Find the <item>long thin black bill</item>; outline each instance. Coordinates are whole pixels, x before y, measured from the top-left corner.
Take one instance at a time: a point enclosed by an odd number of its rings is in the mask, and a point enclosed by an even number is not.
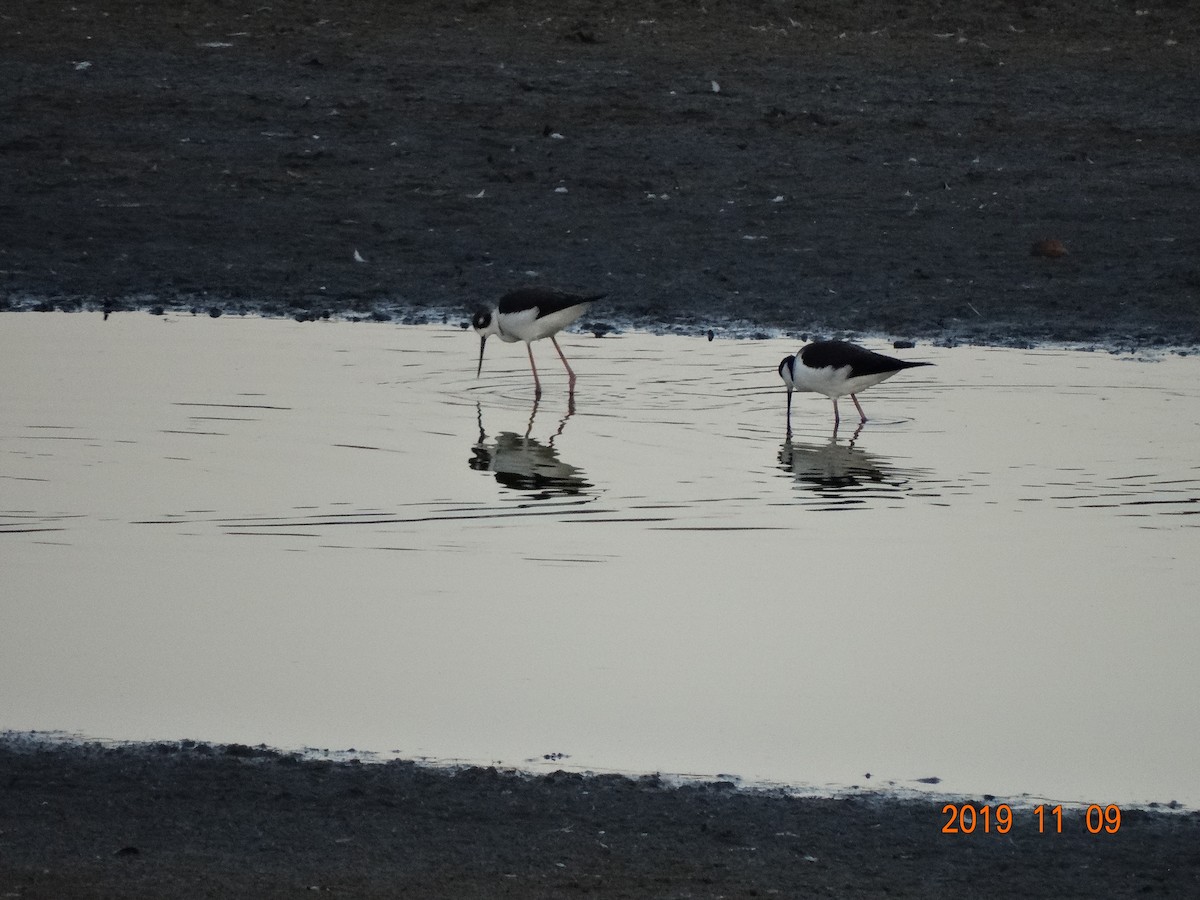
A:
[[[480,352],[477,373],[477,379],[481,373],[484,350],[486,342],[486,335],[481,336]]]

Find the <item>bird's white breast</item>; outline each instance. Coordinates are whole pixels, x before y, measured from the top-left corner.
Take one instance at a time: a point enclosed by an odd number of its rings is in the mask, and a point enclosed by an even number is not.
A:
[[[586,302],[538,318],[536,308],[500,314],[500,337],[507,342],[523,341],[530,342],[548,337],[571,325],[581,317],[587,308]]]
[[[795,389],[817,392],[833,399],[850,394],[857,393],[881,382],[896,373],[895,371],[857,376],[851,376],[852,367],[848,365],[840,367],[809,368],[797,359],[792,372],[792,385]]]

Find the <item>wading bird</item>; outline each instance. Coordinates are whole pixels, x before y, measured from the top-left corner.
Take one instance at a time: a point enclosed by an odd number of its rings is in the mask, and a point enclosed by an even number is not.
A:
[[[791,414],[792,392],[796,390],[814,391],[829,397],[833,403],[835,432],[840,421],[838,398],[849,394],[865,424],[867,419],[857,398],[857,393],[881,382],[904,369],[934,364],[901,360],[842,341],[816,341],[801,348],[796,355],[785,357],[779,365],[778,372],[787,389],[787,431],[791,433]]]
[[[575,376],[554,335],[579,319],[593,301],[606,295],[600,294],[581,296],[541,287],[527,287],[512,291],[502,296],[494,308],[481,308],[472,317],[472,326],[481,339],[477,378],[481,372],[484,350],[488,336],[496,335],[506,342],[525,341],[535,384],[535,396],[540,397],[541,388],[531,346],[532,342],[549,336],[569,376],[569,391],[574,392]]]

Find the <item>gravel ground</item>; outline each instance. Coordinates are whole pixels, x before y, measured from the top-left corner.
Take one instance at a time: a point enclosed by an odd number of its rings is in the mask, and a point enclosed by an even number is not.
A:
[[[1089,834],[1083,811],[1068,810],[1059,834],[1048,811],[1041,834],[1032,810],[1017,810],[1007,833],[945,834],[944,802],[889,800],[884,795],[839,799],[806,799],[719,783],[668,786],[657,778],[561,773],[532,777],[485,768],[431,769],[408,762],[373,763],[314,761],[242,746],[215,747],[190,743],[114,747],[47,743],[9,734],[0,743],[0,896],[30,898],[290,897],[315,893],[346,897],[511,898],[989,897],[1195,897],[1200,889],[1200,817],[1196,813],[1124,810],[1116,833]],[[998,806],[996,798],[959,801]]]
[[[215,1],[79,3],[46,15],[40,2],[7,0],[0,19],[0,308],[184,308],[306,317],[345,315],[383,320],[464,319],[474,306],[524,282],[609,294],[593,314],[611,325],[738,334],[819,332],[1007,344],[1047,341],[1138,347],[1200,344],[1200,106],[1200,16],[1188,2],[1132,3],[923,0],[908,2],[539,2],[338,0],[270,5]]]

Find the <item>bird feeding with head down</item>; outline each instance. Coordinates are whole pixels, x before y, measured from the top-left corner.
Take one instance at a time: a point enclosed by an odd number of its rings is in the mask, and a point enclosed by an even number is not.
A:
[[[554,345],[569,377],[569,389],[573,394],[576,376],[556,340],[556,334],[576,322],[594,301],[601,298],[605,294],[577,295],[542,287],[527,287],[512,291],[501,297],[495,307],[479,309],[472,317],[472,327],[480,337],[480,351],[477,378],[481,372],[487,337],[494,335],[509,343],[525,341],[535,385],[535,397],[541,397],[541,385],[532,351],[532,342],[548,337]]]
[[[787,389],[787,431],[791,433],[792,392],[796,390],[813,391],[829,397],[833,402],[835,432],[840,421],[838,398],[849,394],[858,411],[861,423],[868,421],[856,394],[885,380],[907,368],[934,365],[928,362],[900,360],[844,341],[815,341],[801,348],[796,354],[785,357],[779,365],[778,372]]]

